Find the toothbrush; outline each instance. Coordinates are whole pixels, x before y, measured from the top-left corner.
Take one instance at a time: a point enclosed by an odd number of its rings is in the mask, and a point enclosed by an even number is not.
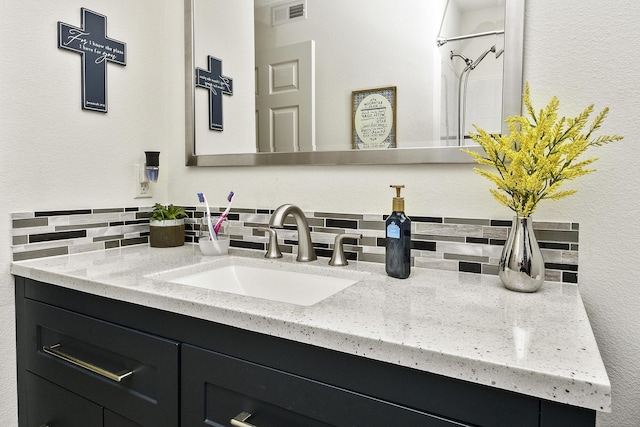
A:
[[[197,193],[198,198],[201,203],[205,203],[207,214],[207,220],[209,231],[209,240],[217,240],[217,233],[213,233],[213,225],[212,227],[210,208],[206,199],[206,198],[203,193]]]
[[[219,218],[214,227],[215,234],[217,235],[218,232],[225,218],[227,217],[231,207],[232,201],[234,196],[234,192],[232,190],[228,195],[227,199],[229,203],[226,209]]]

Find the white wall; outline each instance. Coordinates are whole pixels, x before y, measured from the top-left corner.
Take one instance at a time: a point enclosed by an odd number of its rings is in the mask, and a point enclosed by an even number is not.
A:
[[[637,136],[640,92],[638,81],[637,60],[633,57],[640,35],[637,23],[640,16],[640,3],[628,0],[605,2],[597,0],[571,1],[534,0],[528,2],[525,53],[525,78],[529,80],[535,93],[534,100],[539,106],[554,93],[559,97],[563,110],[574,112],[593,102],[599,107],[610,106],[611,112],[602,131],[624,135],[625,139],[621,143],[590,152],[601,159],[593,165],[598,171],[575,183],[580,192],[570,200],[558,202],[554,212],[545,214],[580,221],[580,287],[612,384],[613,413],[600,418],[603,426],[640,426],[640,358],[640,292],[637,287],[639,277],[634,270],[640,253],[636,246],[640,233],[637,217],[640,206],[640,179],[637,174],[640,149]]]
[[[183,141],[183,117],[183,29],[181,0],[159,2],[155,0],[56,0],[11,0],[0,2],[0,137],[0,416],[2,426],[17,425],[15,371],[15,341],[13,281],[9,274],[11,235],[10,213],[46,209],[137,206],[153,204],[150,199],[133,200],[133,162],[143,162],[145,150],[160,150],[160,184],[153,187],[159,201],[166,199],[168,164],[167,144],[171,141]],[[80,27],[82,6],[107,16],[107,36],[127,43],[127,63],[125,67],[112,64],[107,66],[109,104],[107,114],[81,110],[81,59],[79,54],[57,48],[57,21]]]
[[[0,47],[6,60],[0,63],[0,217],[0,261],[3,270],[0,279],[0,345],[3,350],[0,368],[0,420],[15,420],[15,373],[13,343],[13,283],[8,273],[10,258],[9,213],[22,210],[132,205],[129,167],[144,149],[161,149],[161,182],[155,187],[158,201],[194,204],[195,192],[203,191],[222,200],[231,188],[236,192],[235,207],[273,207],[291,201],[308,210],[387,212],[392,204],[388,184],[405,182],[407,214],[505,218],[511,213],[492,200],[487,182],[472,172],[470,165],[328,167],[184,168],[182,84],[181,39],[181,1],[71,0],[13,0],[0,5]],[[639,94],[636,65],[633,56],[639,35],[640,2],[621,0],[614,3],[591,0],[530,0],[527,6],[525,78],[531,82],[534,102],[539,109],[554,93],[560,97],[563,114],[575,115],[591,102],[612,107],[603,132],[626,135],[625,141],[590,153],[601,157],[594,167],[599,170],[570,185],[580,191],[570,199],[542,204],[535,218],[580,222],[580,287],[613,387],[613,413],[599,417],[599,426],[634,426],[640,424],[640,369],[637,356],[640,352],[640,298],[633,269],[639,256],[634,244],[640,233],[640,224],[635,221],[640,199],[639,180],[635,173],[640,152],[635,136]],[[55,46],[55,20],[78,24],[81,5],[108,15],[108,34],[127,42],[130,49],[139,42],[147,48],[130,53],[127,69],[109,66],[110,112],[105,116],[79,111],[79,58],[68,52],[59,52]],[[40,65],[51,71],[46,78],[34,79],[29,70]],[[161,58],[163,68],[150,76],[148,68]],[[151,46],[153,38],[165,44],[160,54]],[[69,95],[78,102],[65,103]],[[23,44],[14,43],[18,34]],[[126,102],[118,99],[126,92]]]

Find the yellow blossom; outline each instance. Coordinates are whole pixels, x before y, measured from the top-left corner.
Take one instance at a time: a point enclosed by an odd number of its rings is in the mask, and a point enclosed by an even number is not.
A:
[[[493,135],[474,125],[478,133],[471,133],[471,138],[482,147],[486,156],[467,149],[461,150],[472,156],[478,164],[495,167],[497,174],[482,168],[473,168],[476,172],[493,182],[497,188],[489,190],[499,202],[512,210],[519,216],[531,216],[540,200],[547,199],[557,200],[574,194],[577,190],[559,190],[560,185],[567,180],[571,180],[594,171],[585,167],[598,159],[593,157],[579,162],[578,158],[591,146],[598,146],[623,139],[620,135],[603,135],[595,137],[593,133],[599,129],[608,112],[608,108],[604,108],[596,117],[589,127],[587,133],[582,133],[595,106],[590,105],[575,118],[558,117],[559,101],[555,95],[545,107],[536,114],[530,99],[530,88],[527,82],[522,100],[529,115],[508,117],[509,135]]]

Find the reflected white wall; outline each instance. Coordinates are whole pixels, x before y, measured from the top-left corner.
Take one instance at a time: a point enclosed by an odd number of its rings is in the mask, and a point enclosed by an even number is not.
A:
[[[256,50],[263,50],[307,40],[316,40],[316,138],[319,150],[350,150],[352,146],[351,136],[352,118],[351,97],[352,91],[393,86],[397,86],[397,127],[396,138],[398,147],[425,146],[425,140],[431,145],[440,138],[437,122],[433,122],[434,108],[439,102],[439,57],[435,42],[441,19],[445,1],[403,0],[308,0],[308,19],[271,27],[271,2],[256,8]]]

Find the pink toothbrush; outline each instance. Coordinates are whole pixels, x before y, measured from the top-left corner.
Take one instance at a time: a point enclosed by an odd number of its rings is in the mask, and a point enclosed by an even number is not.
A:
[[[228,214],[230,210],[234,194],[233,190],[228,195],[227,199],[229,203],[227,207],[223,213],[221,215],[216,223],[214,227],[214,231],[216,235],[217,235],[220,228],[225,218],[227,218]]]

